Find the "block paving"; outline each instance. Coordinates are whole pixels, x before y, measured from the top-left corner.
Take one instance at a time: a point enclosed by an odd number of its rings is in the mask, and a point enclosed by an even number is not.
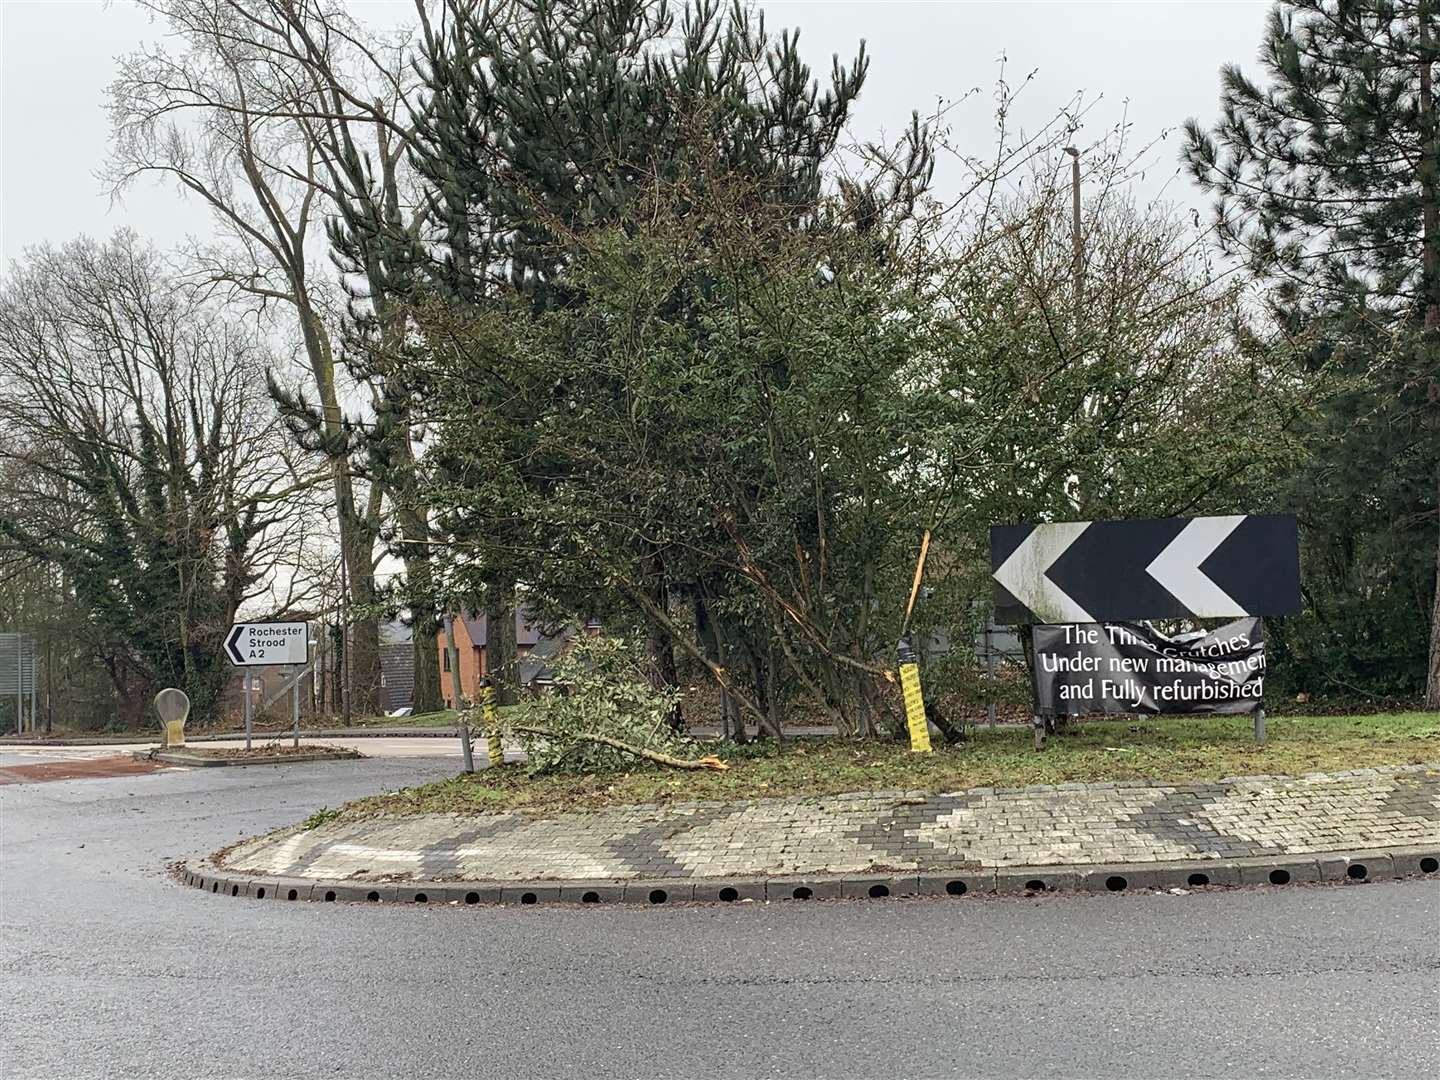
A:
[[[306,831],[297,827],[244,842],[223,855],[227,870],[300,878],[374,880],[706,879],[724,877],[1159,862],[1323,853],[1329,851],[1440,843],[1440,767],[1439,763],[1304,777],[1249,777],[1195,784],[1115,783],[972,789],[944,794],[892,791],[818,797],[615,807],[580,813],[398,816],[333,821]]]

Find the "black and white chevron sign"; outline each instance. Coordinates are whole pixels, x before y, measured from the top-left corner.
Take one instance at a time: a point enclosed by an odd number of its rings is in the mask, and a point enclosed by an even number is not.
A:
[[[1057,523],[992,527],[990,531],[994,598],[998,623],[1084,623],[1177,617],[1221,618],[1294,614],[1301,606],[1296,517],[1282,514]]]

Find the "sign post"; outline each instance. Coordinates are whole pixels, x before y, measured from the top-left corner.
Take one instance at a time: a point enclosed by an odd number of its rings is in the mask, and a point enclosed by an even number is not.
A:
[[[292,666],[299,670],[308,662],[310,653],[309,626],[307,622],[261,622],[233,624],[224,641],[224,652],[232,665],[244,669],[245,750],[250,750],[252,744],[253,712],[251,668],[262,666]],[[292,691],[292,706],[295,745],[299,746],[299,678],[297,674]]]
[[[1087,712],[1197,712],[1253,714],[1256,742],[1264,742],[1262,616],[1295,614],[1301,609],[1297,522],[1291,514],[1048,523],[990,528],[994,602],[998,621],[1034,624],[1035,748],[1043,747],[1045,718]],[[1217,631],[1168,638],[1132,620],[1239,618]]]

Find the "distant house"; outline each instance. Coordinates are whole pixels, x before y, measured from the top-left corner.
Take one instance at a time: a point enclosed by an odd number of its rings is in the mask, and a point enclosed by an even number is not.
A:
[[[566,643],[578,630],[578,626],[568,626],[552,634],[543,634],[535,622],[533,612],[521,610],[515,614],[518,662],[517,679],[522,686],[544,685],[550,682],[550,674],[544,663],[562,651]],[[480,615],[472,617],[454,617],[461,691],[463,698],[473,702],[477,698],[480,680],[488,673],[488,616]],[[441,667],[441,693],[449,707],[454,707],[450,659],[444,631],[435,636]],[[592,621],[585,626],[585,633],[598,633],[598,624]]]
[[[381,681],[381,706],[386,713],[414,706],[415,670],[412,629],[399,619],[379,624]]]

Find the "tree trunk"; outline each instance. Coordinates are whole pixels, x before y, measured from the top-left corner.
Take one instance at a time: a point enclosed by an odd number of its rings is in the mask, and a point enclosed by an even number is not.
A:
[[[378,620],[375,613],[376,593],[372,554],[373,542],[366,529],[350,515],[344,514],[342,505],[342,536],[349,579],[351,622],[349,630],[349,657],[350,703],[352,715],[362,717],[378,715],[381,711],[381,676]],[[344,528],[348,516],[350,529]]]
[[[436,640],[439,627],[439,613],[433,604],[420,604],[412,601],[410,607],[412,618],[412,643],[414,666],[414,679],[413,712],[419,714],[439,711],[445,707],[440,688],[441,671]]]
[[[650,658],[649,673],[652,686],[661,690],[678,688],[679,682],[674,646],[666,630],[652,621],[647,632],[647,650]],[[663,611],[669,611],[669,597],[664,565],[659,555],[652,552],[645,560],[644,569],[645,579],[641,587],[648,587],[650,598],[656,607]],[[677,733],[685,730],[681,703],[677,700],[667,719],[668,726]]]
[[[704,599],[697,597],[695,601],[695,610],[697,634],[709,662],[717,668],[727,671],[724,644],[718,627],[710,613]],[[747,742],[745,722],[740,700],[726,686],[722,685],[720,700],[720,719],[722,738],[740,743]]]
[[[497,705],[513,705],[519,701],[516,631],[515,582],[504,576],[497,576],[491,583],[487,613],[486,662],[487,674],[495,681]]]
[[[777,682],[778,668],[773,641],[768,644],[765,654],[752,653],[752,669],[757,701],[763,710],[758,722],[759,735],[783,740],[783,731],[780,718],[779,699]]]
[[[1421,163],[1418,172],[1421,186],[1423,273],[1426,302],[1422,348],[1429,358],[1440,349],[1440,147],[1437,142],[1433,80],[1430,5],[1420,4],[1420,35],[1421,59],[1419,78],[1420,94]],[[1440,712],[1440,503],[1437,503],[1437,571],[1432,604],[1425,709]],[[1427,399],[1431,407],[1431,420],[1440,438],[1440,417],[1435,416],[1440,407],[1440,381],[1432,374],[1427,389]]]

